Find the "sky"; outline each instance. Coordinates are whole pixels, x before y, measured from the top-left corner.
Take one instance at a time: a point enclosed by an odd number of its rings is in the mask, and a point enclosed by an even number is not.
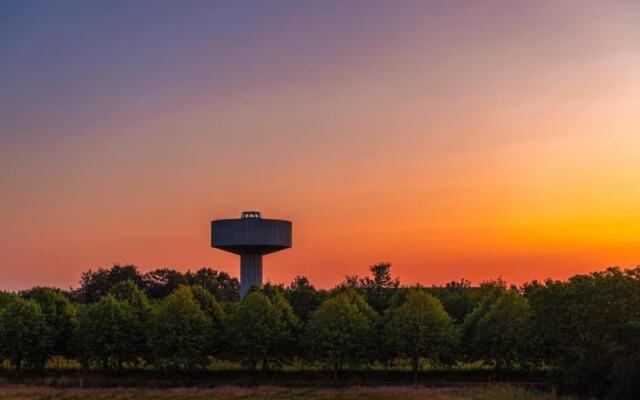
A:
[[[82,271],[130,262],[144,271],[159,267],[192,270],[207,266],[239,276],[239,258],[210,247],[210,220],[237,217],[244,210],[261,210],[264,217],[293,220],[293,248],[264,257],[264,280],[288,284],[297,275],[305,275],[318,287],[332,288],[347,275],[367,275],[369,265],[387,260],[403,283],[439,284],[464,278],[476,283],[499,277],[516,284],[536,279],[559,279],[612,266],[633,267],[640,263],[640,2],[634,1],[224,1],[55,1],[3,0],[0,9],[0,289],[16,290],[38,285],[76,287]]]

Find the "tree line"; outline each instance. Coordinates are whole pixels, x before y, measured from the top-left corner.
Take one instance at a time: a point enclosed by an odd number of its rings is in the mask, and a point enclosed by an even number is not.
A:
[[[452,368],[477,364],[493,368],[497,376],[509,370],[548,370],[559,389],[580,395],[625,399],[640,398],[640,268],[625,270],[613,268],[560,281],[533,282],[517,287],[498,280],[485,282],[476,287],[464,280],[437,287],[403,286],[392,275],[389,263],[380,263],[370,267],[370,277],[349,276],[332,290],[318,290],[304,277],[297,277],[289,286],[268,284],[239,300],[237,279],[211,269],[183,273],[165,268],[141,274],[135,266],[120,266],[83,273],[78,289],[71,290],[37,287],[17,293],[0,292],[0,359],[19,374],[23,369],[42,370],[54,356],[77,360],[83,368],[109,372],[137,368],[153,368],[170,371],[192,371],[210,368],[215,359],[233,361],[248,370],[267,371],[291,363],[329,369],[337,380],[343,370],[378,365],[388,369],[408,364],[416,381],[424,364]]]

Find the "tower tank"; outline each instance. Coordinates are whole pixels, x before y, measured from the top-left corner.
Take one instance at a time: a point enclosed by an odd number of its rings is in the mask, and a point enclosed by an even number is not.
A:
[[[244,211],[239,219],[223,219],[211,221],[211,247],[240,255],[240,296],[244,297],[252,286],[262,287],[263,265],[262,259],[264,255],[292,247],[292,222],[284,220],[262,218],[261,213],[257,211]]]

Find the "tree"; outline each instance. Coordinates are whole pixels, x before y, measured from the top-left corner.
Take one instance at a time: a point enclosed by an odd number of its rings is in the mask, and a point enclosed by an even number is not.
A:
[[[311,313],[319,307],[322,301],[322,294],[316,290],[314,286],[310,284],[308,279],[303,276],[297,276],[285,292],[285,296],[289,303],[290,303],[295,314],[303,323],[307,323]]]
[[[14,294],[8,292],[2,291],[0,291],[0,311],[14,300],[15,296]]]
[[[478,325],[482,317],[487,313],[489,309],[507,290],[506,285],[501,279],[494,281],[483,282],[476,291],[476,293],[479,299],[477,304],[473,310],[465,316],[460,327],[460,352],[459,357],[465,361],[475,361],[479,358],[476,352],[476,340],[478,333]]]
[[[213,294],[218,301],[234,301],[239,299],[239,291],[240,285],[238,280],[229,276],[226,272],[219,272],[210,268],[202,268],[195,272],[196,273],[187,272],[186,277],[190,285],[199,285]]]
[[[147,356],[149,352],[148,339],[149,333],[147,328],[151,312],[151,307],[145,292],[130,280],[126,280],[118,283],[112,287],[110,293],[116,300],[126,303],[135,314],[135,319],[131,321],[131,343],[134,347],[134,351],[139,357]]]
[[[480,300],[481,291],[476,288],[472,288],[470,281],[462,279],[463,280],[449,282],[443,287],[434,287],[429,289],[429,292],[441,301],[445,310],[452,318],[455,324],[461,324],[469,313],[477,306]]]
[[[446,312],[439,300],[422,290],[412,289],[407,294],[405,301],[399,306],[389,310],[389,317],[385,332],[387,339],[400,355],[410,358],[412,363],[414,383],[418,381],[420,357],[424,357],[437,362],[454,348],[455,338],[455,332],[451,318]]]
[[[531,317],[530,307],[526,299],[514,290],[508,290],[484,310],[485,312],[478,316],[474,337],[472,343],[472,357],[495,367],[498,372],[505,368],[510,368],[515,364],[525,365],[530,360],[529,331],[529,325]]]
[[[51,334],[48,328],[45,316],[37,302],[33,300],[28,300],[21,297],[16,297],[0,311],[0,355],[6,358],[19,374],[23,366],[42,368],[47,359],[51,354],[53,343]]]
[[[78,327],[76,331],[76,340],[79,358],[84,366],[99,365],[104,371],[112,369],[122,370],[125,364],[137,364],[142,356],[139,337],[140,333],[140,322],[134,308],[125,301],[117,300],[112,294],[106,294],[97,303],[81,306],[78,321]]]
[[[386,262],[380,262],[370,267],[371,277],[366,277],[359,280],[359,287],[365,290],[368,303],[379,313],[383,312],[389,305],[391,299],[400,283],[398,278],[392,278],[390,270],[391,268],[391,264]]]
[[[306,342],[313,355],[318,359],[329,364],[332,368],[336,379],[346,363],[356,365],[367,358],[375,331],[374,327],[375,322],[372,317],[375,313],[358,294],[352,291],[344,291],[324,301],[320,307],[312,313],[306,328]]]
[[[289,306],[284,299],[278,299],[275,304],[269,298],[259,291],[254,291],[246,295],[240,303],[236,304],[229,320],[229,335],[233,338],[232,345],[232,356],[251,369],[255,369],[258,363],[262,363],[262,371],[268,370],[270,364],[275,365],[280,365],[288,355],[288,346],[290,346],[294,327],[298,322]]]
[[[533,342],[542,361],[551,368],[561,390],[567,391],[586,397],[625,399],[630,398],[640,398],[640,386],[637,372],[640,365],[638,332],[640,334],[640,267],[623,271],[613,266],[605,271],[573,276],[567,281],[547,281],[543,284],[536,283],[525,286],[525,294],[531,306]]]
[[[133,282],[137,286],[143,288],[143,281],[142,276],[139,272],[137,267],[133,265],[126,265],[122,266],[115,264],[109,269],[101,268],[96,271],[90,270],[82,274],[79,288],[73,292],[73,296],[79,301],[87,303],[95,302],[110,291],[113,286],[121,282],[129,280]]]
[[[145,290],[149,298],[156,299],[161,299],[167,296],[181,285],[188,285],[188,278],[183,274],[172,269],[166,268],[159,268],[143,274],[143,281]]]
[[[185,370],[190,371],[198,367],[203,368],[207,366],[210,349],[211,322],[196,300],[190,287],[182,286],[161,301],[153,311],[150,326],[150,341],[152,352],[152,360],[159,367],[175,370]]]
[[[140,318],[145,319],[150,311],[149,301],[144,291],[137,286],[132,280],[126,280],[116,284],[111,288],[110,293],[113,297],[120,301],[126,302],[130,306],[131,306],[136,313],[139,314]]]
[[[210,321],[211,325],[211,329],[209,333],[209,354],[221,357],[224,352],[227,345],[226,338],[226,326],[227,322],[225,312],[214,296],[208,291],[200,286],[191,286],[192,293],[201,310],[206,314]]]
[[[73,334],[77,324],[76,308],[59,289],[40,287],[36,287],[23,292],[22,295],[25,299],[31,299],[38,303],[42,311],[51,336],[52,346],[51,350],[53,355],[69,357],[73,356]]]

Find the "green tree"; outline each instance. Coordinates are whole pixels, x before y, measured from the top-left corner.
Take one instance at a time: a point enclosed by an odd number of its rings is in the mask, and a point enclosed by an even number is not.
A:
[[[262,364],[263,371],[268,369],[270,364],[278,366],[286,359],[289,354],[294,328],[298,322],[290,307],[285,300],[280,298],[276,300],[275,305],[269,298],[259,291],[252,291],[240,303],[235,305],[229,320],[229,333],[233,339],[231,348],[233,357],[239,360],[251,369],[255,369],[258,363]]]
[[[497,371],[512,367],[516,364],[525,365],[530,361],[530,342],[529,338],[531,314],[530,306],[525,298],[514,290],[509,290],[500,296],[478,316],[475,332],[475,336],[472,341],[472,357],[495,367]]]
[[[366,277],[359,280],[358,288],[364,289],[366,295],[367,301],[373,309],[381,314],[389,306],[396,289],[400,286],[400,282],[398,278],[393,278],[391,274],[391,264],[386,262],[380,262],[370,267],[371,277]]]
[[[332,367],[335,380],[346,363],[356,365],[367,359],[375,333],[375,313],[357,293],[348,290],[340,293],[324,301],[320,307],[312,313],[310,320],[306,328],[306,344],[316,358],[326,363]]]
[[[174,370],[185,370],[190,371],[198,367],[204,368],[208,365],[210,349],[211,322],[207,315],[200,307],[190,287],[186,286],[181,286],[158,304],[153,311],[150,326],[150,343],[152,351],[152,360],[157,366]]]
[[[476,340],[478,333],[478,324],[483,316],[487,313],[490,307],[508,290],[505,283],[500,279],[496,281],[483,282],[476,291],[479,300],[474,309],[466,315],[460,327],[460,339],[459,358],[465,361],[477,361],[478,357],[476,353]]]
[[[640,398],[640,386],[637,372],[640,367],[640,339],[640,267],[623,271],[618,268],[610,268],[605,271],[571,277],[568,281],[548,281],[543,284],[535,283],[527,286],[524,291],[532,310],[532,330],[534,334],[534,344],[542,361],[550,366],[561,389],[587,397],[625,399]]]
[[[115,284],[111,289],[109,293],[118,300],[125,302],[143,317],[150,312],[150,307],[148,298],[145,292],[131,280],[127,280]]]
[[[309,281],[305,276],[297,276],[284,293],[286,298],[291,305],[295,314],[303,323],[307,323],[312,312],[318,308],[322,302],[322,293],[317,290]]]
[[[398,354],[410,358],[412,365],[414,382],[418,382],[419,366],[420,358],[423,357],[435,362],[439,361],[453,349],[455,344],[455,332],[452,321],[439,300],[422,290],[412,289],[407,293],[405,301],[399,306],[389,310],[388,322],[385,330],[387,339],[396,350]]]
[[[149,351],[149,333],[147,328],[151,314],[151,308],[146,293],[131,280],[127,280],[115,284],[110,291],[110,294],[118,300],[127,304],[135,314],[136,318],[132,321],[130,329],[132,334],[131,343],[134,347],[134,351],[138,356],[138,358],[148,357]]]
[[[218,301],[235,301],[239,299],[239,291],[240,285],[238,280],[229,276],[226,272],[219,272],[210,268],[201,268],[193,273],[187,272],[186,277],[190,285],[199,285],[214,295]]]
[[[36,301],[39,305],[42,311],[50,333],[53,345],[52,350],[53,355],[69,357],[73,356],[73,334],[77,324],[76,308],[59,289],[40,287],[36,287],[21,293],[24,298]]]
[[[76,337],[77,349],[80,360],[84,366],[98,365],[104,370],[114,369],[121,370],[127,364],[137,364],[142,356],[139,342],[140,322],[137,314],[133,307],[126,302],[118,300],[109,293],[100,299],[97,303],[86,305],[80,308]]]
[[[195,300],[199,305],[202,311],[206,314],[210,321],[211,325],[211,329],[209,333],[209,354],[219,358],[223,356],[227,343],[226,327],[227,321],[226,315],[221,305],[209,291],[199,286],[191,286],[191,290]]]
[[[47,359],[51,354],[53,345],[52,336],[41,308],[37,302],[20,297],[16,297],[0,311],[0,354],[9,361],[19,374],[24,366],[42,368]]]
[[[154,299],[161,299],[167,296],[182,285],[186,285],[189,283],[187,277],[178,271],[168,268],[159,268],[154,270],[150,271],[143,275],[143,282],[145,290],[149,298]]]
[[[429,289],[429,292],[441,301],[445,310],[452,318],[455,324],[461,324],[469,313],[471,313],[480,301],[481,291],[476,288],[472,288],[470,281],[462,279],[463,280],[449,282],[443,287],[434,287]]]
[[[142,288],[144,284],[142,275],[139,272],[137,267],[133,265],[123,265],[115,264],[110,269],[102,268],[95,271],[90,270],[82,274],[80,282],[80,288],[76,289],[72,294],[75,299],[82,302],[89,303],[95,302],[103,296],[110,292],[112,287],[121,282],[129,280],[135,283],[138,287]]]
[[[2,291],[0,291],[0,311],[14,300],[15,296],[14,294],[8,292]]]

